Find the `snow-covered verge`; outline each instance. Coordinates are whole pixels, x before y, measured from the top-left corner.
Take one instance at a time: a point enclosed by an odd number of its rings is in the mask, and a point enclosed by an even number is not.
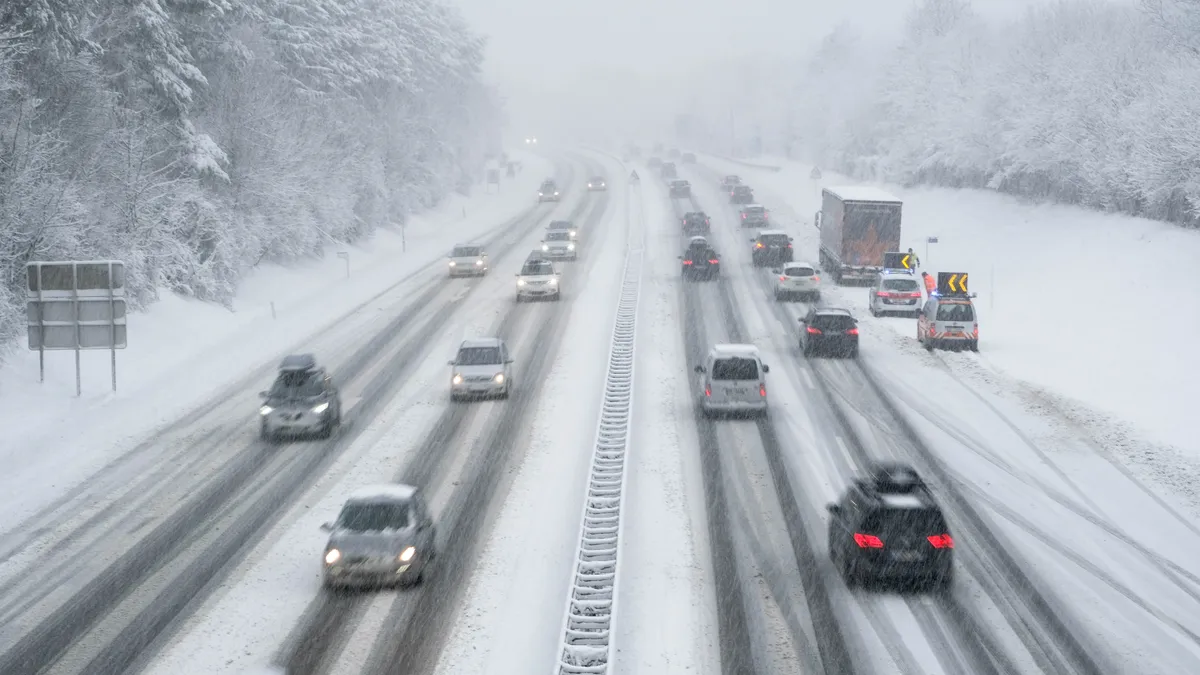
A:
[[[38,383],[38,354],[27,351],[16,353],[0,374],[0,427],[6,430],[0,461],[6,468],[0,481],[0,509],[10,524],[64,492],[119,454],[241,377],[286,352],[302,348],[310,338],[356,308],[447,253],[455,243],[472,240],[531,207],[536,185],[554,170],[549,160],[530,155],[521,174],[502,183],[500,192],[450,199],[438,208],[411,219],[403,232],[383,230],[362,245],[327,249],[322,257],[291,266],[261,265],[233,300],[234,310],[170,294],[145,312],[129,316],[129,347],[118,353],[118,392],[110,392],[108,351],[82,353],[83,397],[75,398],[74,360],[70,352],[49,352],[46,356],[46,382]],[[349,252],[350,277],[346,277],[346,261],[333,254],[339,249]]]
[[[715,85],[710,69],[697,74],[695,85],[713,105],[695,105],[694,132],[679,142],[738,155],[765,151],[807,158],[866,179],[992,189],[1196,225],[1200,193],[1195,157],[1200,156],[1200,136],[1192,122],[1200,112],[1200,57],[1196,52],[1200,6],[1190,0],[1076,1],[1039,4],[1010,2],[1004,19],[984,19],[964,0],[922,0],[914,5],[897,44],[867,35],[855,21],[833,28],[811,56],[775,66],[768,74],[746,79],[741,71]],[[774,65],[765,63],[746,69],[757,73]]]
[[[332,241],[361,241],[376,228],[394,224],[479,181],[485,152],[498,146],[499,100],[480,78],[484,42],[466,26],[451,3],[404,0],[382,4],[251,0],[242,2],[120,4],[60,3],[50,10],[18,6],[0,19],[0,167],[0,276],[0,347],[23,332],[23,265],[30,260],[119,259],[126,262],[130,300],[139,306],[152,302],[160,289],[223,302],[230,300],[245,272],[261,261],[305,258]]]
[[[1187,347],[1200,327],[1200,304],[1189,300],[1191,269],[1200,257],[1200,233],[1155,221],[1055,205],[1034,205],[988,191],[882,186],[905,201],[902,248],[913,247],[927,271],[968,272],[980,319],[981,351],[978,362],[989,378],[1006,377],[1022,382],[1021,395],[1031,409],[1064,415],[1101,437],[1112,451],[1169,479],[1179,461],[1195,467],[1200,455],[1190,420],[1192,404],[1200,397],[1200,382],[1192,375],[1200,369],[1200,353]],[[717,171],[741,174],[774,213],[778,224],[796,236],[798,256],[817,257],[818,235],[811,217],[820,207],[821,187],[856,182],[828,171],[819,181],[808,177],[812,166],[767,156],[752,161],[786,167],[778,174],[705,158]],[[915,341],[915,320],[889,319],[882,324]],[[841,289],[840,295],[854,307],[865,311],[866,289]],[[936,245],[923,243],[931,236],[939,237]]]

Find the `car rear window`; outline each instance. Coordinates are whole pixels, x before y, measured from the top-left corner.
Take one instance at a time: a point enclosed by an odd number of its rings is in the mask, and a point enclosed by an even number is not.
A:
[[[917,282],[912,279],[884,279],[882,286],[883,290],[896,291],[915,291],[919,289]]]
[[[341,528],[356,532],[377,532],[394,529],[402,529],[408,527],[411,509],[409,504],[397,502],[387,503],[354,503],[345,505],[339,515],[337,525]]]
[[[865,518],[860,526],[864,533],[878,535],[887,546],[889,539],[910,537],[922,540],[927,536],[946,533],[948,528],[942,515],[936,508],[885,508],[877,510]]]
[[[556,189],[556,183],[547,182],[542,184],[541,189],[544,190],[552,190]]]
[[[792,277],[810,277],[814,276],[815,272],[812,267],[804,266],[790,266],[785,268],[785,275]]]
[[[735,357],[715,359],[712,369],[712,380],[757,380],[759,376],[759,370],[757,361],[751,358]]]
[[[975,317],[972,305],[964,303],[940,303],[937,311],[936,320],[940,321],[959,322],[973,322]]]
[[[499,348],[495,347],[470,347],[460,349],[456,358],[456,364],[464,366],[479,365],[490,365],[499,364],[501,361]]]
[[[482,251],[480,247],[456,247],[452,253],[452,257],[473,257],[481,255]]]
[[[524,275],[548,275],[553,274],[553,266],[547,261],[533,261],[525,263],[520,274]]]
[[[754,207],[748,207],[744,209],[745,213],[753,215],[760,215],[765,214],[766,210],[765,207],[756,206]]]
[[[734,190],[739,193],[747,193],[751,192],[751,188],[747,186],[739,185],[735,185]]]
[[[789,241],[789,237],[786,235],[760,235],[759,240],[762,244],[776,245],[786,245]]]
[[[547,233],[546,239],[549,241],[570,241],[570,235],[569,231],[552,231]]]
[[[856,323],[852,317],[841,315],[819,315],[812,318],[808,325],[824,331],[844,331],[855,327]]]

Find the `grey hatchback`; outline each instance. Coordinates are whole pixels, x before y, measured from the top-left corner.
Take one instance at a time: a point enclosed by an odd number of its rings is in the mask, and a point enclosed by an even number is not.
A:
[[[281,363],[277,377],[270,389],[259,394],[264,400],[259,409],[261,438],[268,441],[276,439],[284,434],[318,434],[326,438],[330,437],[335,429],[341,425],[342,404],[338,390],[329,374],[317,364],[312,353],[286,356]]]
[[[336,521],[323,524],[322,529],[331,532],[323,556],[323,582],[326,588],[355,585],[388,585],[422,582],[429,565],[436,556],[436,529],[422,494],[415,486],[399,484],[364,487],[351,495],[344,504]]]

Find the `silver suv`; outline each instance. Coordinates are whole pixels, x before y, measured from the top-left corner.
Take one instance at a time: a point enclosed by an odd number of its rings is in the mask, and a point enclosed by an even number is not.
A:
[[[323,583],[328,588],[355,585],[392,585],[402,583],[420,583],[436,553],[436,529],[427,505],[420,491],[411,485],[390,484],[363,488],[352,494],[342,507],[336,521],[322,525],[322,529],[331,533],[323,553]]]
[[[717,344],[710,350],[703,365],[697,365],[694,370],[702,376],[701,409],[705,416],[710,417],[717,413],[767,415],[768,401],[764,375],[769,372],[769,367],[762,362],[757,346],[745,344]]]
[[[577,260],[578,244],[571,230],[565,229],[546,230],[541,246],[542,251],[547,257],[558,259]]]
[[[543,258],[541,253],[537,252],[526,260],[521,270],[516,276],[516,299],[518,303],[531,298],[541,298],[545,297],[557,301],[561,299],[561,291],[560,274],[550,260]]]
[[[485,276],[489,270],[488,255],[482,246],[476,245],[461,244],[454,247],[448,257],[449,277],[464,276]]]
[[[496,396],[507,399],[512,387],[511,374],[511,359],[505,342],[498,338],[477,338],[463,341],[454,360],[448,363],[453,368],[451,380],[451,400],[457,401],[467,397]]]
[[[920,316],[922,295],[920,283],[912,272],[885,271],[876,275],[869,290],[869,308],[873,316],[878,317],[885,314],[897,313],[907,315],[915,318]]]

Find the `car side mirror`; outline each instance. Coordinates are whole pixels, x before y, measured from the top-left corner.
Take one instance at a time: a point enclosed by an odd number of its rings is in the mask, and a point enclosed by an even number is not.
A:
[[[827,511],[832,515],[839,515],[841,511],[840,506],[837,504],[831,503],[826,505]]]
[[[447,362],[447,365],[453,366],[457,365],[456,362],[456,360],[451,360]]]
[[[267,391],[260,391],[259,393],[259,397],[264,399],[269,397],[269,392]]]
[[[506,364],[510,364],[514,362],[513,359],[507,359],[503,362]]]
[[[694,372],[699,373],[705,373],[705,369],[702,365],[698,365],[694,367]]]
[[[763,364],[762,369],[764,373],[768,373],[770,372],[770,368],[767,364]]]
[[[772,274],[782,274],[782,270],[780,269],[773,269],[771,270]]]
[[[677,256],[677,260],[678,259],[682,260],[683,258],[683,256]]]
[[[799,318],[798,320],[800,324],[805,324],[807,323],[807,319],[805,318]]]
[[[334,522],[324,522],[319,528],[324,531],[331,532],[334,528]]]

